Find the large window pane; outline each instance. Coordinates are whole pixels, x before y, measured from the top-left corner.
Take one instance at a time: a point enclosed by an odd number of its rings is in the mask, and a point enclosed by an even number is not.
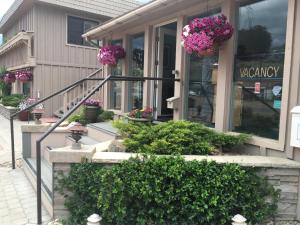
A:
[[[144,75],[144,33],[132,36],[131,41],[130,57],[129,70],[129,74],[130,76],[143,77]],[[129,82],[129,110],[142,108],[143,100],[143,82]]]
[[[111,81],[110,96],[110,108],[113,109],[117,110],[121,110],[121,100],[122,86],[122,82],[120,81]],[[118,60],[118,62],[116,66],[112,67],[111,71],[111,75],[117,76],[121,76],[122,74],[122,60]],[[116,41],[112,41],[112,45],[117,45],[122,46],[122,40],[114,40]]]
[[[279,133],[279,124],[281,108],[282,94],[283,69],[284,65],[287,13],[288,0],[267,0],[261,1],[247,1],[247,4],[241,4],[239,8],[239,15],[238,38],[233,89],[233,101],[232,126],[234,131],[248,133],[267,138],[278,139]]]
[[[85,41],[82,37],[83,34],[89,30],[97,26],[99,23],[95,21],[83,19],[78,17],[68,16],[67,19],[68,27],[67,31],[68,31],[67,35],[68,39],[68,44],[83,45],[88,46],[92,46],[90,43]],[[96,43],[97,45],[98,41],[93,41],[95,45]]]
[[[187,65],[187,71],[189,78],[188,98],[187,113],[187,119],[191,121],[200,122],[206,124],[207,126],[214,127],[215,125],[215,119],[216,93],[217,87],[218,65],[218,52],[214,56],[208,57],[199,57],[195,55],[188,56]],[[190,18],[189,21],[195,18],[200,18],[209,16],[213,16],[217,15],[220,11],[220,9],[216,9],[203,14],[196,16]]]

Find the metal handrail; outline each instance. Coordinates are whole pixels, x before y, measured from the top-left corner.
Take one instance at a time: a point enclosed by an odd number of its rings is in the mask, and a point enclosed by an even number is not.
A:
[[[11,147],[12,153],[11,151],[12,157],[12,168],[15,169],[15,154],[14,135],[14,128],[13,121],[14,117],[15,117],[22,112],[27,111],[42,103],[67,90],[72,87],[78,86],[80,84],[85,81],[92,79],[92,78],[87,77],[79,80],[64,88],[46,97],[27,107],[26,108],[15,113],[10,116],[10,121],[11,139]],[[102,68],[99,69],[90,75],[96,74],[101,71],[102,71]],[[93,80],[97,79],[98,81],[100,80],[104,80],[104,78],[93,78]]]
[[[96,74],[104,70],[101,68],[97,70],[86,77],[85,79],[94,77]],[[75,86],[71,87],[61,93],[62,95],[76,88],[78,86]]]
[[[93,74],[99,73],[102,69],[99,69],[89,76],[78,81],[40,100],[24,109],[19,111],[15,113],[10,116],[11,139],[12,157],[12,168],[15,169],[15,157],[14,134],[13,118],[23,111],[27,111],[42,103],[51,98],[63,92],[80,84],[85,81],[102,81],[97,85],[96,85],[88,95],[81,99],[81,101],[72,108],[61,118],[42,135],[36,142],[36,161],[37,191],[37,220],[38,224],[42,224],[42,210],[41,187],[42,182],[41,177],[41,142],[47,137],[64,121],[73,113],[88,99],[98,91],[109,81],[139,81],[143,82],[147,80],[158,81],[166,81],[177,82],[181,79],[173,78],[168,78],[146,77],[124,76],[114,76],[110,75],[105,78],[92,78]]]
[[[42,204],[41,191],[42,191],[41,187],[42,183],[41,174],[41,142],[47,137],[62,123],[71,115],[88,99],[92,96],[98,91],[102,88],[107,81],[140,81],[142,82],[147,80],[162,81],[180,81],[180,79],[168,78],[143,77],[125,76],[115,76],[109,75],[107,78],[103,79],[101,83],[95,86],[95,88],[85,97],[76,105],[70,110],[60,119],[43,134],[36,142],[36,160],[37,188],[37,217],[38,219],[37,224],[42,224]],[[100,80],[97,78],[89,78],[85,80]]]

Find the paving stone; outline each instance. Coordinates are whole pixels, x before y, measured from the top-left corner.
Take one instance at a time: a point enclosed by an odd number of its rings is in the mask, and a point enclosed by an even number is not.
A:
[[[9,169],[0,167],[0,225],[22,225],[30,223],[35,224],[37,220],[36,211],[36,196],[33,188],[29,182],[25,177],[25,175],[22,169],[17,169],[13,172]],[[50,217],[43,208],[43,219],[45,223],[49,221]]]

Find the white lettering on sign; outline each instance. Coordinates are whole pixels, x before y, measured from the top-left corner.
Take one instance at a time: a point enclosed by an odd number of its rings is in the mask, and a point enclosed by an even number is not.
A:
[[[279,74],[280,66],[270,66],[266,67],[248,67],[240,68],[240,74],[241,78],[252,78],[250,79],[257,78],[275,78],[279,77]]]

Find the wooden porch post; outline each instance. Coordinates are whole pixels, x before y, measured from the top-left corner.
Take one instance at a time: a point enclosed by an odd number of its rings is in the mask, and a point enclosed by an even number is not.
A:
[[[123,38],[123,47],[127,53],[127,57],[125,57],[122,67],[122,72],[123,76],[128,76],[129,68],[129,59],[130,55],[128,54],[130,47],[130,42],[129,44],[130,39],[129,35],[125,35]],[[122,113],[124,113],[128,112],[128,82],[122,82],[122,91],[121,109]]]
[[[151,58],[152,54],[153,28],[152,26],[147,26],[145,29],[145,42],[144,61],[144,77],[149,77],[154,76],[151,74],[152,70],[152,63]],[[151,81],[145,81],[143,85],[143,107],[145,107],[150,106],[151,102]]]
[[[176,62],[175,69],[177,73],[174,78],[180,78],[180,82],[175,82],[175,87],[174,96],[180,98],[179,101],[179,105],[178,110],[174,110],[174,117],[173,115],[174,120],[179,120],[184,118],[184,111],[185,103],[184,105],[185,100],[184,87],[185,79],[184,81],[185,73],[185,53],[184,49],[181,45],[181,34],[186,21],[186,16],[182,16],[184,15],[178,17],[177,24],[177,30],[176,47],[177,45],[176,54]]]
[[[216,115],[215,126],[216,130],[221,131],[227,131],[229,127],[230,105],[233,71],[234,73],[233,67],[234,63],[235,45],[235,35],[232,38],[221,46],[219,54],[219,63],[217,83],[216,104]],[[235,24],[236,0],[230,0],[226,1],[223,1],[222,9],[222,13],[227,16],[230,23]]]

